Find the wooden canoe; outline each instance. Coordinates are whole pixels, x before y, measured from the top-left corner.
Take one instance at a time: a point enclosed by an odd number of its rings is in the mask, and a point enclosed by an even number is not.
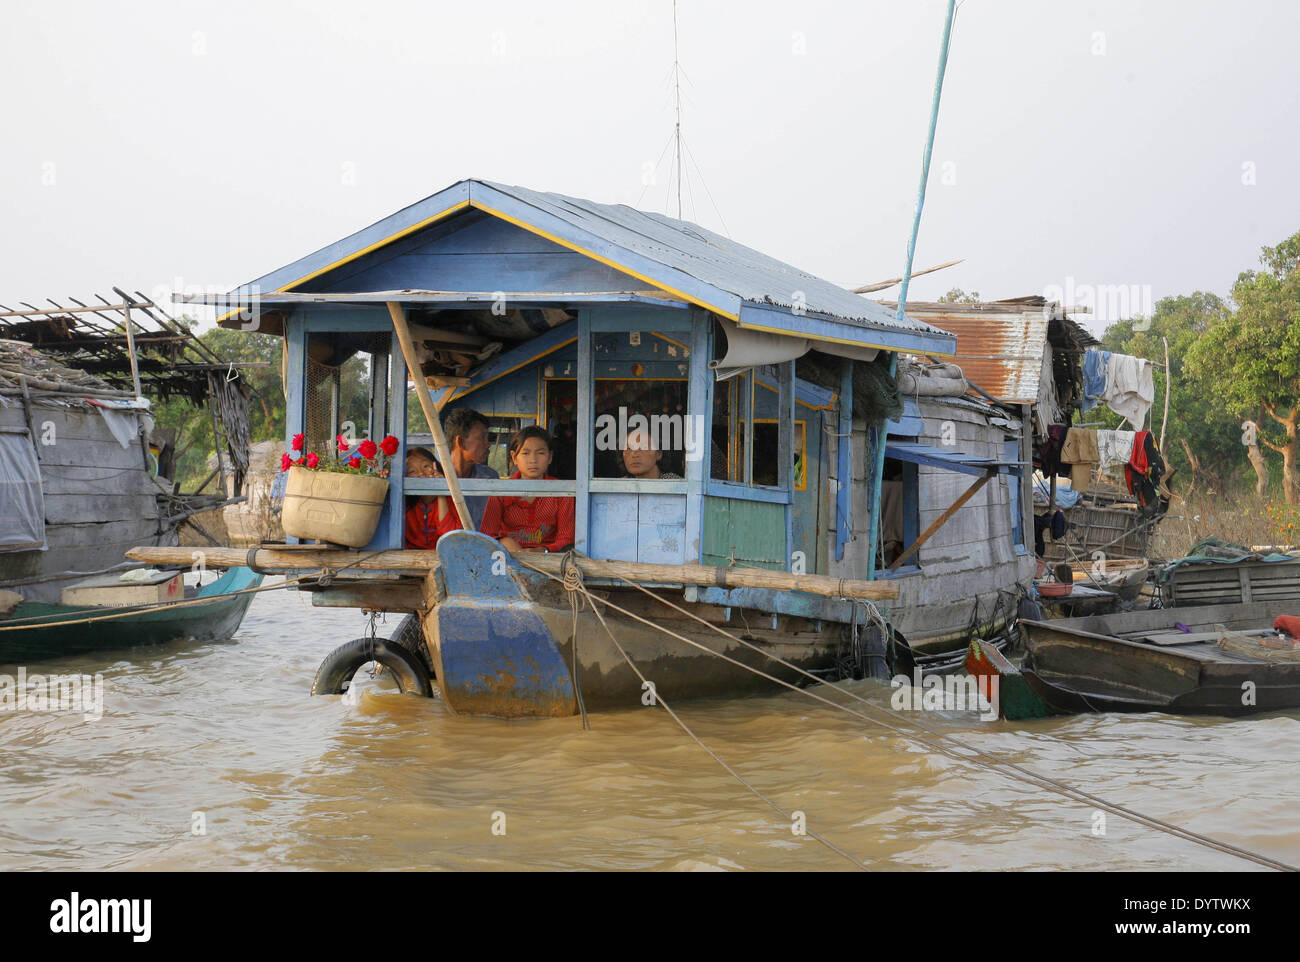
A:
[[[1020,672],[1038,695],[1055,710],[1065,712],[1112,711],[1155,711],[1179,714],[1243,715],[1300,707],[1300,663],[1271,659],[1262,648],[1260,658],[1219,647],[1217,625],[1236,633],[1264,634],[1277,615],[1297,613],[1295,601],[1264,604],[1238,604],[1164,609],[1046,621],[1022,620],[1028,652]]]

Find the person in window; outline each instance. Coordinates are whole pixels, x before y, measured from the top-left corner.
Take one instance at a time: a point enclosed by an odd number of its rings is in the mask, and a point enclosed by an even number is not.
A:
[[[487,419],[483,415],[473,409],[459,408],[450,412],[444,420],[443,428],[450,451],[453,470],[458,478],[498,479],[500,474],[486,464],[490,451]],[[488,501],[488,497],[465,497],[466,506],[476,528],[481,528]]]
[[[404,544],[407,549],[424,550],[433,550],[441,536],[453,530],[461,529],[463,525],[451,498],[446,495],[421,495],[408,500],[412,503],[406,512],[404,528]],[[433,453],[422,447],[413,447],[408,450],[405,463],[405,474],[407,478],[439,478],[443,475]]]
[[[680,475],[670,472],[661,471],[662,452],[654,447],[649,431],[638,428],[629,431],[625,439],[622,457],[627,477],[639,480],[684,480]]]
[[[480,529],[483,533],[498,539],[509,550],[558,552],[574,544],[575,502],[573,497],[494,497],[489,498]],[[546,472],[553,458],[552,440],[547,431],[539,426],[528,426],[515,433],[509,447],[510,460],[516,469],[511,479],[536,480],[557,480]]]

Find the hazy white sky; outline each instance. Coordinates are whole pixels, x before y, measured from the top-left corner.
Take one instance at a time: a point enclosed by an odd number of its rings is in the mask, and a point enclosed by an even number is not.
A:
[[[672,0],[398,2],[76,2],[7,0],[1,37],[0,302],[87,295],[116,285],[151,293],[192,285],[215,291],[252,279],[467,176],[664,211],[668,201],[666,155],[653,185],[642,184],[671,136]],[[1132,285],[1153,298],[1200,289],[1225,293],[1239,271],[1256,265],[1259,249],[1300,230],[1300,5],[1289,0],[1226,2],[963,0],[956,21],[916,267],[962,257],[966,263],[912,283],[912,298],[929,299],[956,285],[992,298],[1100,285]],[[860,2],[679,0],[684,138],[691,158],[684,217],[848,287],[902,272],[945,8],[943,0]]]

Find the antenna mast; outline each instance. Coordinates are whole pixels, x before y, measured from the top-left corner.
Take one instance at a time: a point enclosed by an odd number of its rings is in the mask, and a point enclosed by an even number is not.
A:
[[[677,219],[682,219],[681,189],[682,185],[681,128],[680,69],[678,51],[677,0],[673,0],[674,63],[673,68],[674,76],[676,120],[675,131],[675,160],[677,183]]]

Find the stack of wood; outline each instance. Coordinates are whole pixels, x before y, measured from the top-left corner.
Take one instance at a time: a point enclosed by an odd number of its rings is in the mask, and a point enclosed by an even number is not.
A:
[[[115,390],[106,382],[84,371],[63,366],[23,342],[0,339],[0,393],[22,395],[24,379],[28,391],[51,392],[78,396],[85,395],[126,398],[131,396],[126,392]]]

